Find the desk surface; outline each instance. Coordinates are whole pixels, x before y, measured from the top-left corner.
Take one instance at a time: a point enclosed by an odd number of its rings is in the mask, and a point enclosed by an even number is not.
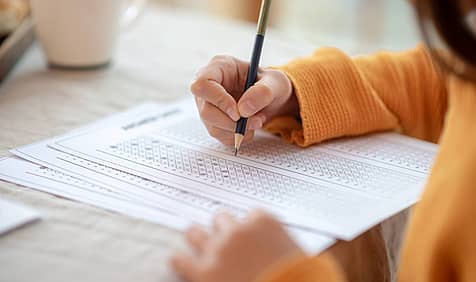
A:
[[[124,32],[113,65],[106,70],[86,72],[69,72],[48,69],[38,46],[34,46],[27,52],[8,79],[0,87],[0,156],[7,156],[10,149],[60,134],[101,117],[127,108],[145,101],[155,100],[163,102],[172,101],[189,95],[188,86],[197,68],[206,63],[214,54],[230,54],[248,59],[255,29],[253,25],[215,20],[202,16],[151,6],[141,20]],[[45,216],[44,220],[24,227],[0,238],[0,281],[148,281],[175,281],[168,269],[167,259],[172,250],[181,246],[181,235],[167,228],[16,185],[0,182],[0,198],[21,202],[37,209]],[[299,44],[271,31],[268,35],[263,56],[263,64],[281,64],[293,57],[303,55],[312,51],[312,46]]]

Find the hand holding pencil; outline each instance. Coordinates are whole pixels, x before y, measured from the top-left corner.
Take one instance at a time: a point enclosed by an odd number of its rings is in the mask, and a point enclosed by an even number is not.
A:
[[[228,146],[235,146],[235,131],[240,117],[248,119],[243,136],[243,143],[249,142],[253,137],[254,131],[261,128],[265,123],[274,117],[284,115],[297,115],[299,110],[296,98],[293,93],[290,80],[283,72],[273,69],[260,69],[255,80],[248,75],[252,65],[246,62],[230,56],[216,56],[204,67],[197,72],[197,77],[191,86],[191,90],[195,97],[201,118],[211,136]],[[254,63],[257,67],[258,58]]]

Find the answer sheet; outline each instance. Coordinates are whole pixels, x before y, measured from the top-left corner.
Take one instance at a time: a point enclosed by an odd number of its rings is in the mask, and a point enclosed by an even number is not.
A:
[[[103,199],[95,204],[94,196],[91,200],[91,187],[101,187],[102,193],[109,191],[108,197],[116,198],[120,196],[128,203],[154,209],[163,210],[167,213],[172,213],[186,220],[204,225],[208,225],[215,213],[221,210],[226,210],[238,216],[243,216],[245,211],[229,205],[167,185],[153,181],[75,156],[52,149],[47,144],[59,139],[77,134],[101,129],[105,127],[126,121],[130,123],[141,123],[145,120],[149,121],[162,118],[163,113],[167,113],[168,108],[156,103],[147,103],[97,121],[93,123],[75,130],[62,136],[42,141],[14,149],[10,152],[22,158],[43,166],[46,171],[51,171],[49,180],[53,182],[58,175],[60,184],[55,185],[58,189],[49,192],[70,198],[68,191],[65,195],[62,190],[71,191],[72,187],[65,186],[62,175],[68,175],[68,178],[81,180],[89,189],[85,195],[86,203],[97,205],[104,208],[128,214],[122,210],[117,210],[117,207],[109,207]],[[295,227],[287,226],[288,230],[305,250],[311,254],[315,254],[320,252],[336,241],[332,238]],[[83,192],[79,189],[77,195],[71,199],[81,201]],[[40,187],[44,180],[38,177]],[[162,222],[163,225],[168,226],[167,222]],[[148,216],[140,218],[148,220]],[[31,187],[36,188],[29,181]],[[180,229],[173,225],[173,229]],[[26,174],[30,177],[31,173]]]
[[[190,224],[188,220],[175,216],[171,213],[164,213],[164,210],[160,210],[134,205],[129,203],[126,197],[112,191],[107,187],[97,185],[79,178],[73,177],[64,173],[57,171],[13,157],[0,160],[0,178],[7,181],[45,192],[93,205],[100,206],[109,210],[128,214],[128,215],[164,225],[177,230],[182,230]]]
[[[275,214],[284,222],[347,240],[351,239],[388,217],[415,203],[418,199],[430,170],[437,146],[393,133],[376,134],[357,138],[338,140],[304,149],[284,143],[281,139],[260,131],[252,143],[243,147],[237,158],[231,154],[231,150],[209,137],[198,118],[193,105],[183,103],[178,105],[162,108],[156,113],[145,115],[141,120],[117,122],[108,128],[56,139],[48,144],[53,148],[88,161],[173,187],[245,210],[257,207],[266,208]]]
[[[181,199],[187,198],[192,201],[189,209],[196,208],[196,214],[180,215],[176,213],[183,208],[178,201],[176,207],[160,206],[161,202],[157,200],[155,208],[150,206],[146,197],[142,198],[142,202],[139,198],[130,198],[128,194],[112,189],[106,184],[99,184],[83,177],[77,177],[70,174],[39,165],[17,158],[5,158],[0,161],[0,179],[49,193],[117,212],[163,225],[176,230],[183,231],[194,222],[207,226],[211,221],[200,216],[200,208],[204,209],[208,206],[220,204],[204,198],[189,195]],[[317,254],[336,242],[332,238],[304,230],[288,226],[287,230],[301,247],[310,254]],[[231,212],[236,211],[231,207]],[[209,213],[214,211],[210,209]]]

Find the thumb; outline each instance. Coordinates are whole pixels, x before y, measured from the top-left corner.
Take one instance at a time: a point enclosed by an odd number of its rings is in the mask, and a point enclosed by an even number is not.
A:
[[[277,99],[283,98],[292,92],[291,83],[285,74],[277,70],[265,70],[262,75],[262,78],[245,92],[238,102],[238,108],[239,112],[242,117],[249,117],[261,111],[273,103]]]
[[[273,83],[272,79],[268,76],[265,75],[257,82],[246,91],[242,96],[238,102],[238,108],[239,112],[242,117],[249,117],[253,115],[267,106],[274,100],[274,95],[272,87]]]

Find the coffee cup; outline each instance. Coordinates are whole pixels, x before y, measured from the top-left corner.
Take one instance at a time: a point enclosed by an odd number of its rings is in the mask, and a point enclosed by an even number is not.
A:
[[[32,13],[36,34],[48,62],[51,67],[71,69],[84,69],[99,68],[109,65],[113,56],[121,29],[136,19],[146,4],[146,0],[38,0],[31,0]]]

